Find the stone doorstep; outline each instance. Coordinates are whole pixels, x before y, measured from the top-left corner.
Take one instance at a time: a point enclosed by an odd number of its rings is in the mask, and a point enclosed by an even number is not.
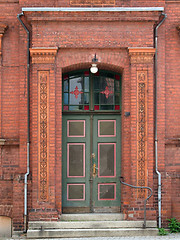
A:
[[[120,213],[86,213],[82,214],[62,214],[60,220],[61,221],[119,221],[124,219],[124,214]]]
[[[127,221],[123,220],[125,221],[70,221],[50,222],[29,222],[29,226],[28,229],[31,230],[36,230],[59,229],[104,229],[123,228],[142,228],[143,224],[143,221]],[[156,221],[147,221],[146,223],[146,227],[149,228],[155,228],[158,226],[157,225]]]
[[[146,229],[138,228],[120,228],[122,229],[117,228],[115,229],[51,229],[42,231],[40,230],[28,230],[27,237],[30,238],[66,238],[85,237],[112,237],[131,236],[157,236],[158,232],[157,228]]]
[[[78,237],[76,238],[83,237],[110,237],[131,236],[157,236],[158,232],[157,225],[156,221],[146,221],[147,228],[145,229],[142,228],[143,224],[143,221],[127,221],[123,220],[123,214],[62,214],[60,221],[56,222],[45,222],[39,221],[29,222],[27,237],[36,239],[37,238],[73,238]]]

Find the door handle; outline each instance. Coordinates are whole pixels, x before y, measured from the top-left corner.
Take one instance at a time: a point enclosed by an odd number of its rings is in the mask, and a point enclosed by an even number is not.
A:
[[[97,175],[96,174],[96,164],[94,162],[93,167],[93,176]]]
[[[96,163],[94,163],[93,166],[93,177],[95,177],[97,172],[96,170],[98,170],[97,166],[96,168]]]
[[[96,168],[96,163],[94,163],[93,166],[93,177],[95,177],[97,172],[96,170],[98,170],[97,166]]]

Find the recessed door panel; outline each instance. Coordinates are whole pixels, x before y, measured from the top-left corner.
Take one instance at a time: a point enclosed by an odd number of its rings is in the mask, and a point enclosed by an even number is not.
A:
[[[116,173],[116,143],[98,143],[98,177],[104,177],[108,178],[111,177],[115,177]]]
[[[67,184],[67,200],[70,201],[85,201],[85,184]]]
[[[85,137],[85,120],[68,120],[67,123],[67,137]]]
[[[114,183],[100,183],[102,184],[98,184],[98,201],[103,201],[101,200],[107,201],[116,200],[116,184]]]
[[[116,137],[116,120],[98,120],[98,137]]]
[[[75,178],[80,177],[85,177],[85,143],[68,143],[67,146],[67,176],[68,178],[73,177]]]

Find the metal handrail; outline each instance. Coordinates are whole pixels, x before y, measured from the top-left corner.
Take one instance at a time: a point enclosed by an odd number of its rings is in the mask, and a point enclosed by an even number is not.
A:
[[[150,187],[138,186],[134,186],[130,184],[126,183],[122,181],[123,177],[120,177],[120,183],[127,186],[137,189],[147,189],[151,191],[150,195],[144,200],[144,220],[143,227],[145,230],[146,226],[146,204],[148,199],[152,196],[153,192],[151,188]]]

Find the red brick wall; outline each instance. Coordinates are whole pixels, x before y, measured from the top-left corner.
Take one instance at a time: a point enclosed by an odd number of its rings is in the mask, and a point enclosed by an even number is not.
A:
[[[12,217],[12,203],[13,195],[12,197],[13,193],[13,184],[11,179],[3,180],[1,178],[0,182],[1,186],[0,197],[1,200],[0,205],[0,214],[1,216],[5,216]]]
[[[178,103],[180,103],[180,80],[180,70],[179,66],[180,58],[180,36],[177,31],[176,27],[180,25],[180,2],[176,3],[171,2],[167,2],[165,9],[168,17],[165,24],[166,28],[165,33],[165,52],[166,56],[165,67],[165,153],[164,151],[165,158],[165,165],[162,171],[164,172],[163,177],[163,187],[164,189],[162,197],[164,210],[163,215],[163,219],[166,223],[167,218],[175,217],[180,220],[180,195],[179,197],[180,187],[180,141],[177,139],[180,138],[180,126],[179,122],[180,112],[180,108]]]
[[[153,47],[153,37],[152,39],[153,31],[153,27],[152,23],[138,23],[138,26],[133,23],[122,22],[121,26],[118,22],[102,22],[99,26],[98,22],[73,22],[61,22],[61,24],[52,22],[48,23],[45,25],[42,23],[33,25],[32,47],[38,47],[45,46],[43,47],[56,46],[62,48],[94,48],[96,45],[96,48],[113,48],[136,47]]]
[[[147,16],[143,13],[120,14],[112,13],[113,23],[109,19],[107,14],[94,15],[81,13],[72,15],[63,13],[57,13],[51,14],[27,13],[23,21],[28,25],[31,32],[31,47],[59,47],[55,62],[55,64],[44,65],[38,64],[31,65],[31,143],[30,172],[28,188],[28,207],[31,220],[56,220],[61,212],[61,135],[62,131],[61,126],[61,76],[63,72],[89,67],[95,52],[99,58],[99,68],[121,72],[123,76],[122,85],[122,171],[126,182],[136,185],[137,170],[136,153],[132,147],[136,148],[136,117],[135,112],[136,104],[136,73],[137,67],[131,67],[127,47],[154,47],[153,32],[154,26],[158,19],[159,14],[149,13],[151,21],[147,21]],[[12,217],[15,230],[22,230],[23,226],[24,187],[23,180],[26,169],[27,114],[27,94],[26,90],[27,84],[27,66],[26,33],[17,19],[17,14],[21,12],[21,7],[32,6],[38,6],[69,7],[69,1],[46,1],[46,5],[41,1],[29,1],[22,0],[9,3],[0,3],[1,9],[1,22],[7,24],[8,28],[3,35],[2,46],[0,89],[0,106],[1,110],[0,125],[0,139],[5,139],[7,144],[0,146],[0,186],[2,190],[0,194],[0,214]],[[180,169],[179,165],[180,153],[179,149],[180,127],[179,121],[180,115],[180,109],[178,105],[180,101],[180,70],[179,66],[180,36],[176,28],[180,23],[180,2],[159,0],[143,1],[136,1],[118,0],[115,5],[121,7],[137,7],[141,6],[156,7],[164,7],[167,18],[158,31],[158,132],[158,167],[162,175],[162,215],[164,227],[167,223],[167,218],[173,217],[180,218],[179,190]],[[37,70],[50,70],[50,153],[51,165],[49,171],[49,201],[45,203],[38,203],[38,152],[37,123],[38,119],[37,76]],[[157,216],[157,176],[154,171],[153,122],[153,69],[143,65],[141,69],[148,69],[148,134],[147,183],[154,191],[154,196],[149,200],[147,217],[154,220]],[[127,219],[139,219],[143,217],[142,200],[137,199],[137,191],[122,186],[122,210],[125,214]],[[54,17],[56,21],[32,21],[32,17]],[[131,16],[140,20],[135,23],[130,21]],[[135,113],[128,117],[123,116],[125,112]],[[58,21],[66,16],[70,17],[68,21]],[[87,17],[86,21],[77,21],[80,17]],[[127,21],[122,21],[124,17]],[[97,16],[98,20],[94,21]]]

